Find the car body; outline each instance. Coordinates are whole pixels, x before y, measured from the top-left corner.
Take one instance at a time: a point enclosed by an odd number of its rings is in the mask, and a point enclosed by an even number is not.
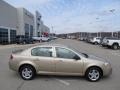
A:
[[[110,38],[105,37],[102,42],[102,44],[101,42],[102,46],[107,47],[111,47],[116,50],[120,47],[120,39],[119,38],[109,37]]]
[[[83,41],[83,37],[81,37],[77,40]]]
[[[49,39],[52,40],[58,39],[58,37],[54,36],[49,36]]]
[[[19,50],[12,53],[12,54],[9,61],[9,65],[10,69],[14,70],[15,71],[19,72],[20,75],[23,79],[28,80],[32,79],[35,75],[36,74],[41,74],[58,75],[65,75],[82,76],[86,76],[87,79],[91,81],[98,81],[102,76],[106,76],[110,75],[112,71],[111,64],[105,60],[92,55],[88,55],[84,53],[82,53],[74,49],[69,49],[71,48],[61,45],[41,45],[39,46],[32,47],[30,48],[22,51],[20,50],[19,52]],[[27,75],[31,72],[32,72],[32,76],[30,77],[25,77],[26,73]],[[94,78],[93,79],[91,78],[93,74],[94,77],[96,75],[97,78],[92,77]],[[92,72],[93,70],[93,73]]]
[[[45,42],[49,41],[49,39],[51,38],[42,36],[40,37],[33,37],[32,36],[33,40],[37,41],[41,41]]]
[[[86,42],[91,43],[91,39],[92,41],[94,37],[87,37]]]
[[[92,37],[94,38],[90,39],[90,42],[94,44],[100,44],[101,38],[102,37]]]
[[[23,36],[19,35],[17,36],[16,37],[16,43],[19,44],[33,44],[34,42],[32,38],[27,38]]]
[[[17,36],[16,37],[16,43],[19,44],[25,44],[25,37],[23,36],[19,35]]]

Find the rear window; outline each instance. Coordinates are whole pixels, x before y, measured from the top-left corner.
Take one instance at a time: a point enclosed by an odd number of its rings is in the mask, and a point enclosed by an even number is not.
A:
[[[37,56],[48,57],[52,57],[52,48],[50,47],[39,47],[35,48],[31,50],[31,55],[33,56]]]

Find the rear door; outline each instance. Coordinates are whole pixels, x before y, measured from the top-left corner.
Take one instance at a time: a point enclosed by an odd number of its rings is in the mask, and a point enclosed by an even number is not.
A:
[[[34,61],[38,67],[39,69],[39,71],[44,71],[51,72],[55,72],[55,66],[53,54],[53,48],[51,47],[38,47],[33,49],[32,49],[31,53],[35,60]]]

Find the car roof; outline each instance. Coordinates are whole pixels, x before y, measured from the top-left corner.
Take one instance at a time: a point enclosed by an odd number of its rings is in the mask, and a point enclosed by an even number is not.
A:
[[[60,47],[67,48],[69,47],[61,44],[45,44],[41,45],[38,45],[30,48],[42,47]]]

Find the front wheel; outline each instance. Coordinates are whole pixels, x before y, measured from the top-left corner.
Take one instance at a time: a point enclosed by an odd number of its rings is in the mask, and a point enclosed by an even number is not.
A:
[[[32,80],[35,76],[35,70],[32,66],[28,65],[25,65],[21,67],[19,71],[20,76],[25,80]]]
[[[86,71],[86,75],[85,75],[87,80],[92,81],[90,82],[95,82],[100,80],[102,76],[102,73],[100,69],[96,67],[92,67],[90,68]]]

